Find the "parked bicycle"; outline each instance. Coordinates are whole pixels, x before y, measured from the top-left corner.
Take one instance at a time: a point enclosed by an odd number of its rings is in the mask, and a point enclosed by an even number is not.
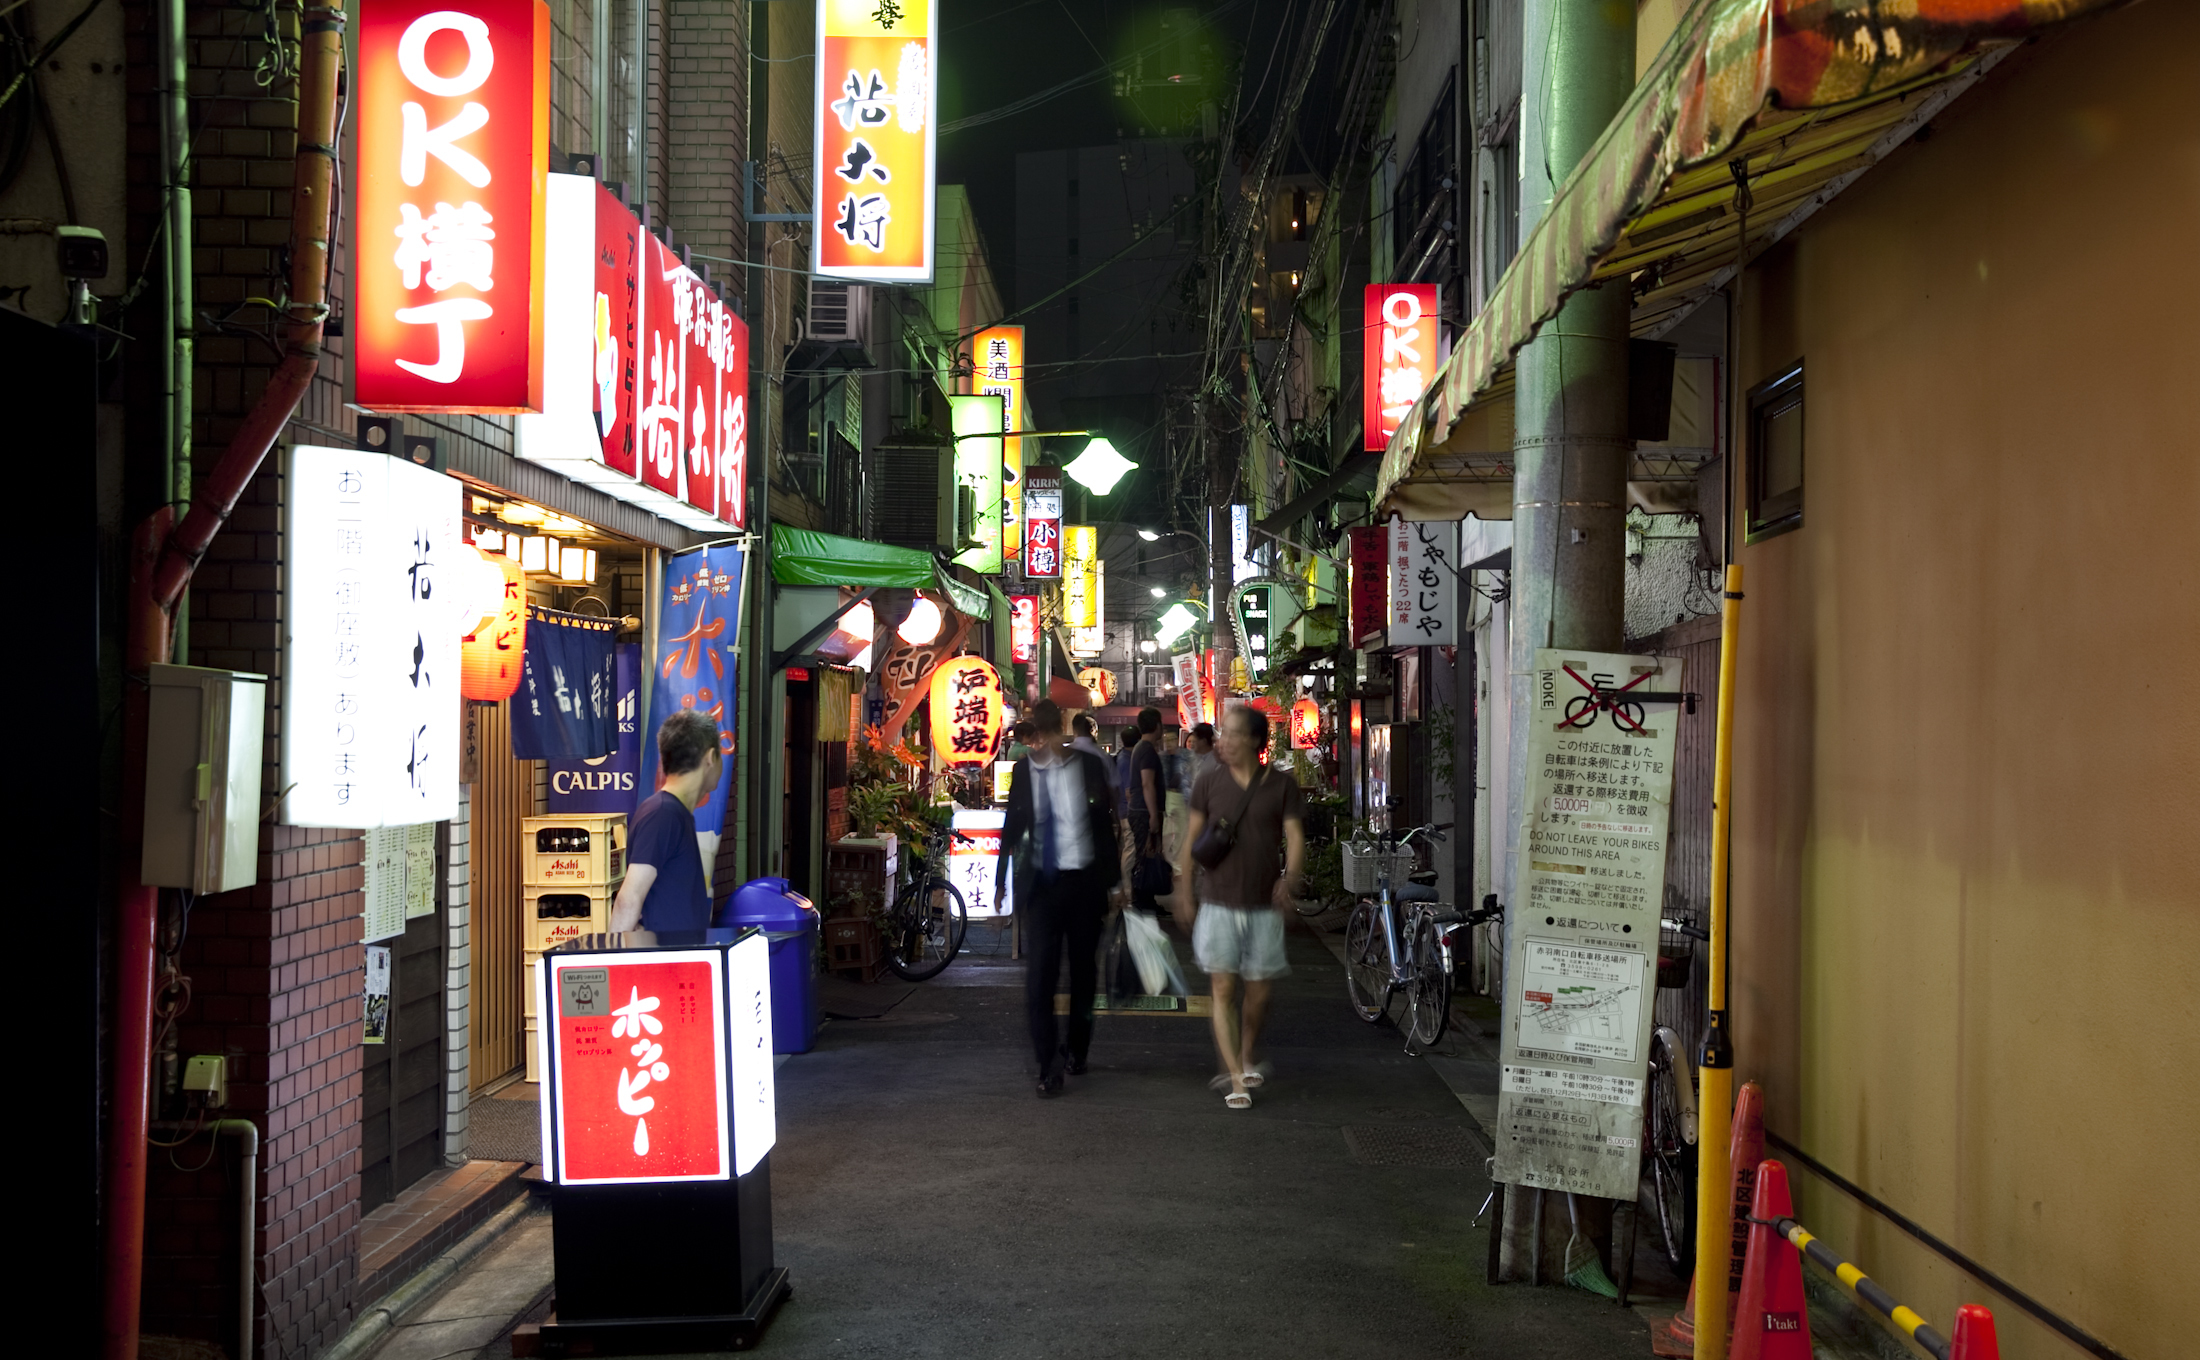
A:
[[[945,875],[944,866],[950,840],[972,841],[962,832],[940,831],[928,837],[922,852],[911,846],[912,871],[910,881],[902,888],[881,924],[885,961],[894,974],[911,981],[923,981],[938,975],[952,961],[963,945],[968,925],[967,907],[961,892]]]
[[[1439,843],[1450,824],[1414,827],[1401,836],[1385,831],[1346,848],[1346,887],[1363,893],[1346,924],[1345,959],[1348,996],[1356,1014],[1369,1024],[1387,1020],[1394,998],[1405,996],[1407,1052],[1421,1052],[1440,1042],[1448,1026],[1452,979],[1452,933],[1497,918],[1501,910],[1493,905],[1462,912],[1440,902],[1431,875],[1412,874],[1413,843],[1417,837],[1427,844]]]
[[[1649,1090],[1645,1113],[1645,1177],[1650,1180],[1659,1221],[1660,1245],[1675,1272],[1684,1275],[1694,1267],[1697,1166],[1697,1109],[1693,1065],[1678,1035],[1668,1026],[1655,1027],[1650,1051]],[[1685,985],[1685,973],[1693,964],[1692,945],[1685,944],[1670,955],[1661,943],[1658,985],[1674,989]],[[1685,940],[1708,940],[1708,933],[1684,914],[1676,912],[1668,905],[1669,915],[1661,916],[1662,931]]]

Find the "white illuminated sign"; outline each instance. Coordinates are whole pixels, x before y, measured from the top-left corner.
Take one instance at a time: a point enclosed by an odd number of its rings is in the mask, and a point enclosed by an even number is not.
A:
[[[752,1170],[776,1142],[776,1109],[768,941],[760,932],[736,944],[728,953],[729,1041],[735,1175],[744,1175]]]
[[[460,666],[467,600],[459,566],[473,551],[461,542],[461,482],[381,453],[310,446],[292,448],[286,485],[280,821],[301,826],[374,828],[448,820],[457,815],[461,712]]]

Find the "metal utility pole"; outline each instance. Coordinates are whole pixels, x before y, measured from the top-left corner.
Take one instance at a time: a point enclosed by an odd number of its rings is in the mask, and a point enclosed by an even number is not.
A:
[[[1624,535],[1628,433],[1629,290],[1615,284],[1575,293],[1520,353],[1516,365],[1509,748],[1510,780],[1506,812],[1505,901],[1514,902],[1532,698],[1530,688],[1535,652],[1549,646],[1617,652],[1623,639]],[[1557,192],[1625,102],[1634,84],[1635,7],[1594,0],[1525,0],[1522,51],[1531,54],[1523,71],[1519,240],[1527,241]],[[1500,1268],[1513,1277],[1563,1278],[1566,1229],[1534,1231],[1547,1196],[1516,1189],[1506,1196]],[[1504,1000],[1507,1031],[1518,1022],[1509,988]],[[1603,1208],[1603,1201],[1583,1201],[1576,1209]]]

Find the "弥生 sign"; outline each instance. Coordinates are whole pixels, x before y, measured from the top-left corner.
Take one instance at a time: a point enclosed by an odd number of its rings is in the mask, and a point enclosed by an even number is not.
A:
[[[1271,601],[1278,589],[1273,585],[1262,583],[1240,587],[1234,594],[1234,607],[1248,675],[1254,686],[1264,684],[1269,673],[1272,614]]]
[[[351,324],[355,402],[370,410],[502,413],[538,411],[542,405],[544,189],[548,145],[550,13],[543,0],[378,0],[359,14],[355,117],[358,121]]]
[[[936,0],[817,0],[813,162],[816,184],[813,200],[814,274],[857,280],[929,282],[934,270],[936,87],[938,35]]]
[[[988,663],[977,657],[964,656],[945,661],[932,674],[929,690],[931,732],[934,748],[947,765],[977,764],[991,761],[997,748],[1005,714],[1005,699],[997,671]]]
[[[1001,843],[1006,811],[958,808],[952,815],[951,828],[960,835],[949,842],[946,870],[948,879],[962,894],[967,912],[971,917],[1009,915],[1014,911],[1012,883],[1003,883],[1002,905],[997,914],[994,907],[994,889],[1001,870]],[[1005,801],[1005,790],[999,797]]]
[[[457,814],[460,754],[462,633],[480,620],[466,577],[480,570],[479,553],[461,540],[462,484],[453,478],[382,453],[301,445],[291,448],[285,488],[280,822],[301,826],[372,828],[447,820]]]
[[[1382,452],[1434,375],[1437,362],[1437,288],[1433,284],[1367,284],[1364,294],[1363,331],[1363,448]]]

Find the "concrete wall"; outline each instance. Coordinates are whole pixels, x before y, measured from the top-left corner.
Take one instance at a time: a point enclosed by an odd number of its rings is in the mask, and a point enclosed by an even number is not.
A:
[[[2027,47],[1749,273],[1742,321],[1741,388],[1800,358],[1806,366],[1806,513],[1802,529],[1738,551],[1748,574],[1738,691],[1734,959],[1739,1075],[1769,1084],[1769,1126],[2128,1355],[2189,1354],[2192,1310],[2177,1241],[2200,1207],[2185,1140],[2200,1119],[2191,1055],[2200,1044],[2200,897],[2192,881],[2200,813],[2200,712],[2184,692],[2200,665],[2193,601],[2200,588],[2200,442],[2191,419],[2200,293],[2187,261],[2200,217],[2200,7],[2145,2],[2087,21]],[[2067,1344],[1807,1173],[1798,1173],[1803,1219],[1927,1316],[1945,1325],[1959,1300],[1994,1306],[2008,1357],[2072,1356]]]

